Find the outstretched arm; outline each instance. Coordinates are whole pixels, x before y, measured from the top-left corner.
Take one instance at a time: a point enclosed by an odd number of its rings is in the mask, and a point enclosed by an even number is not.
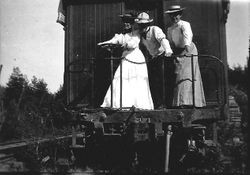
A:
[[[96,45],[100,45],[99,46],[101,45],[110,44],[122,44],[124,39],[123,40],[124,36],[121,34],[115,34],[115,35],[112,39],[102,42],[100,42]]]
[[[99,46],[101,45],[110,44],[116,44],[117,43],[112,37],[112,39],[102,42],[100,42],[96,45],[100,45]]]

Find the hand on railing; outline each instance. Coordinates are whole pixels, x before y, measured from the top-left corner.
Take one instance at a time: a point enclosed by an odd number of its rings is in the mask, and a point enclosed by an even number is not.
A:
[[[101,42],[96,45],[103,47],[102,48],[108,49],[106,50],[111,51],[117,48],[120,48],[122,46],[119,44],[115,44],[107,42]]]
[[[193,55],[194,54],[187,53],[183,55],[185,56],[183,57],[192,57]]]
[[[96,44],[99,46],[103,46],[101,45],[110,44],[108,42],[100,42]]]
[[[174,53],[170,52],[165,52],[164,56],[165,55],[167,57],[172,57],[170,56]]]

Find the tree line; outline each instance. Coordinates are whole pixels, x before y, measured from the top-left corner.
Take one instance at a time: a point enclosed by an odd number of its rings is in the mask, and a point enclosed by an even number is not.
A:
[[[26,75],[22,74],[19,68],[15,67],[7,83],[6,87],[0,86],[1,115],[0,118],[0,141],[10,140],[15,139],[27,139],[35,137],[42,137],[48,135],[58,134],[68,132],[67,125],[67,115],[64,114],[65,112],[64,95],[62,85],[57,92],[53,94],[48,91],[47,84],[44,80],[33,76],[30,82],[28,80]]]

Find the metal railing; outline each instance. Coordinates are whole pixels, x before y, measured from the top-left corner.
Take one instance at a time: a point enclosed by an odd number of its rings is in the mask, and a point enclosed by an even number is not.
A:
[[[195,78],[194,61],[194,57],[198,57],[199,58],[203,57],[207,57],[211,60],[209,61],[216,61],[221,65],[222,69],[221,74],[222,72],[222,80],[226,79],[225,78],[224,71],[225,71],[224,64],[220,59],[214,56],[210,55],[172,55],[172,56],[168,58],[181,57],[190,57],[191,59],[191,70],[192,94],[192,100],[193,102],[192,107],[194,107],[196,106],[195,101],[195,93],[196,95],[195,83],[196,79]],[[111,57],[112,58],[107,58],[105,59],[110,59],[110,70],[111,68],[110,78],[112,81],[113,73],[114,73],[113,66],[113,61],[116,60],[121,60],[120,65],[120,106],[121,110],[123,108],[122,103],[122,66],[123,60],[128,61],[134,64],[147,64],[147,62],[141,63],[143,62],[134,62],[130,61],[125,58],[121,58]],[[165,59],[161,59],[162,63],[161,69],[162,75],[162,99],[164,103],[166,100],[166,93],[165,88],[166,90],[165,83],[166,79],[165,78],[165,63],[164,65]],[[111,82],[111,106],[109,107],[113,108],[113,82]],[[227,82],[222,82],[222,84],[225,84]],[[226,95],[225,93],[224,96]]]
[[[190,57],[191,59],[191,68],[192,80],[191,78],[192,86],[192,100],[193,102],[192,107],[195,107],[195,90],[196,92],[195,86],[194,67],[194,57],[198,57],[199,60],[201,57],[205,57],[209,58],[209,62],[214,61],[218,62],[221,68],[221,73],[220,71],[222,78],[222,84],[226,84],[225,77],[225,66],[223,62],[217,57],[210,55],[200,54],[202,55],[172,55],[166,59],[162,59],[162,64],[161,68],[162,76],[162,97],[163,102],[166,102],[166,98],[165,83],[166,79],[165,78],[165,61],[172,58],[172,59],[178,57]],[[115,47],[110,47],[109,50],[111,54],[109,58],[104,58],[104,60],[110,60],[110,81],[111,79],[110,89],[111,95],[110,108],[113,108],[114,99],[113,98],[113,92],[114,88],[113,86],[114,66],[114,61],[120,61],[120,109],[126,108],[130,108],[132,106],[128,107],[123,107],[122,102],[123,99],[122,94],[122,88],[123,82],[122,78],[123,68],[123,61],[121,60],[127,61],[133,64],[148,64],[151,60],[143,62],[135,62],[122,57],[114,57],[113,54]],[[93,65],[100,59],[90,58],[86,60],[89,60],[92,65],[91,74],[93,75],[90,77],[94,77],[95,73],[95,70]],[[95,85],[94,78],[92,78],[92,98],[91,96],[92,102],[92,104],[95,98],[94,93],[93,93]],[[75,63],[80,62],[76,60],[75,61],[68,65],[67,70],[70,70],[70,66],[75,65]],[[82,69],[75,71],[69,71],[72,73],[76,72],[74,73],[84,72],[84,71],[83,67]],[[225,99],[226,98],[226,91],[224,86],[224,93],[223,95]],[[218,100],[219,102],[219,96],[217,96]],[[223,99],[224,102],[226,100],[224,99]]]

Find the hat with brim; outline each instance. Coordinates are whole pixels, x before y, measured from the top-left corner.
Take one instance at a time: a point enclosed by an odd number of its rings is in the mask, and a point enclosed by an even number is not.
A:
[[[143,12],[139,14],[135,20],[136,23],[141,24],[149,23],[153,21],[153,19],[150,19],[149,15],[147,13]]]
[[[163,12],[169,14],[179,12],[184,10],[186,8],[183,8],[179,5],[174,5],[170,6],[170,7],[167,11]]]
[[[120,16],[122,20],[125,21],[130,22],[134,22],[134,21],[136,17],[134,14],[130,13],[126,13],[126,14],[119,15],[119,18]]]

